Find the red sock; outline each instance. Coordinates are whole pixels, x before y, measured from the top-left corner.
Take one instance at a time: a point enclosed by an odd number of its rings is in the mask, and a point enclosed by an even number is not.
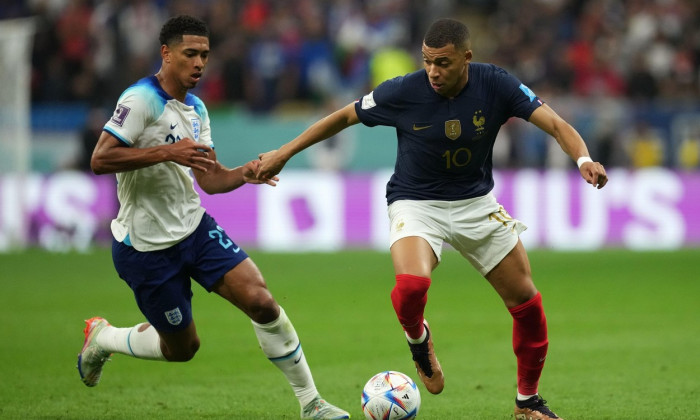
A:
[[[430,286],[431,282],[430,278],[423,277],[406,274],[396,275],[396,284],[391,293],[391,297],[393,306],[400,322],[409,337],[414,338],[420,338],[423,333],[424,328],[423,323],[424,309],[427,302],[427,292]]]
[[[547,329],[546,320],[542,304],[541,294],[539,292],[532,299],[509,310],[514,320],[513,325],[513,347],[517,360],[517,382],[518,392],[524,395],[532,395],[538,393],[538,385],[546,356],[548,347]]]

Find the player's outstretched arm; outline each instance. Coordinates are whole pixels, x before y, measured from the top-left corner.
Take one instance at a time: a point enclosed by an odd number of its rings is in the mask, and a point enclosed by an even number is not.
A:
[[[531,114],[529,121],[555,138],[562,149],[579,167],[579,171],[586,182],[599,189],[604,187],[607,183],[608,179],[603,165],[591,159],[585,143],[579,133],[569,123],[564,120],[550,107],[545,103]]]
[[[260,164],[257,174],[257,178],[262,181],[266,181],[271,179],[280,172],[289,159],[301,151],[317,143],[327,139],[335,135],[346,128],[359,122],[359,119],[355,110],[355,103],[353,102],[314,123],[298,136],[278,149],[259,154]]]
[[[248,162],[241,166],[236,167],[232,169],[227,168],[217,161],[207,172],[194,169],[192,169],[198,184],[207,194],[214,194],[225,193],[234,190],[247,183],[256,184],[266,184],[274,187],[279,178],[275,176],[269,179],[261,180],[257,178],[257,173],[260,161],[256,159]],[[216,155],[214,151],[212,157],[216,160]]]
[[[107,132],[103,131],[92,154],[91,167],[95,174],[103,174],[123,172],[139,169],[160,163],[170,161],[205,172],[216,162],[210,156],[214,151],[209,147],[195,142],[187,137],[173,144],[146,148],[128,147],[115,137]]]

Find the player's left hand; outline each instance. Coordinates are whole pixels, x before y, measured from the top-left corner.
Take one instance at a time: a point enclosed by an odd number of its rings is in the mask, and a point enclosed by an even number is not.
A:
[[[265,184],[273,186],[276,186],[276,182],[279,181],[279,177],[275,176],[268,178],[260,179],[256,176],[259,170],[260,162],[259,158],[248,162],[243,165],[243,179],[246,183],[257,184]]]
[[[598,162],[586,162],[581,165],[580,170],[581,175],[586,181],[588,183],[599,189],[603,188],[608,182],[608,178],[605,170],[602,164]]]

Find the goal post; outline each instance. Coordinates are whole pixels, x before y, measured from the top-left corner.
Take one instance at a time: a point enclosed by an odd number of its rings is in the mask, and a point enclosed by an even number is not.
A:
[[[0,81],[0,143],[0,174],[13,173],[26,173],[30,170],[31,162],[31,148],[30,105],[31,93],[30,89],[31,71],[31,52],[35,27],[34,18],[21,18],[23,19],[0,20]]]
[[[33,18],[19,18],[21,19],[0,20],[0,172],[0,251],[16,248],[24,248],[27,244],[27,222],[25,181],[29,177],[31,169],[31,121],[30,116],[31,108],[31,55],[35,29],[35,22]]]

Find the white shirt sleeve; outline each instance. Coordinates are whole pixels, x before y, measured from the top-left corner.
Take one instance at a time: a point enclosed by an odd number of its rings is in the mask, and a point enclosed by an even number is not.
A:
[[[135,141],[144,131],[147,126],[152,123],[155,109],[152,98],[149,98],[148,91],[137,88],[130,88],[121,96],[114,112],[109,121],[105,124],[104,129],[129,146],[133,146]]]

